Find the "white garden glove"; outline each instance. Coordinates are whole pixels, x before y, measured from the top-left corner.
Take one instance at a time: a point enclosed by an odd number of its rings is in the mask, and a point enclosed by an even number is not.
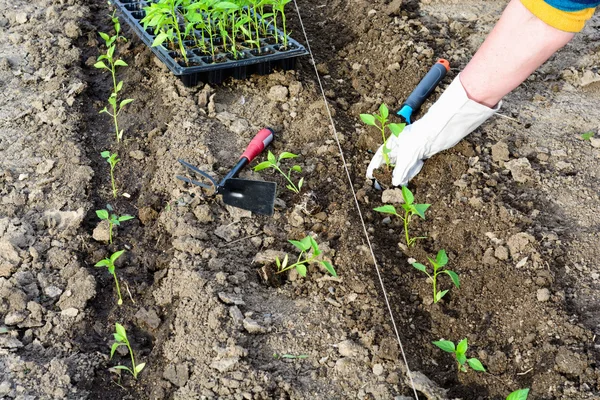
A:
[[[405,127],[398,137],[392,135],[387,142],[387,147],[391,150],[388,154],[391,164],[395,165],[393,172],[392,182],[394,186],[405,185],[420,171],[423,165],[423,161],[437,153],[452,147],[478,127],[491,116],[500,109],[501,102],[493,109],[469,99],[458,75],[423,117],[414,123]],[[381,146],[372,159],[367,169],[366,177],[373,180],[373,171],[381,166],[384,162]]]

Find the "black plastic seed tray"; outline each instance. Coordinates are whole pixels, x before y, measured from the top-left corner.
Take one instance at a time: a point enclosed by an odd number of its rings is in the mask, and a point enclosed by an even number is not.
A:
[[[285,70],[290,70],[295,68],[297,57],[309,54],[305,48],[296,41],[288,37],[288,44],[287,48],[275,43],[273,38],[260,40],[260,52],[256,49],[243,49],[238,52],[238,58],[234,59],[231,53],[221,52],[216,56],[217,63],[210,54],[203,54],[199,48],[193,48],[187,52],[188,61],[187,66],[176,50],[170,50],[163,45],[152,47],[155,36],[151,29],[145,30],[139,21],[146,15],[143,9],[149,3],[145,0],[115,0],[114,3],[124,16],[126,21],[133,29],[140,38],[150,49],[173,73],[181,79],[185,86],[193,86],[203,82],[218,84],[231,75],[236,79],[245,79],[255,73],[262,75],[270,74],[277,66]],[[183,44],[188,44],[192,47],[194,41],[188,41]],[[278,30],[279,34],[283,36],[282,32]],[[219,43],[216,40],[217,48]]]

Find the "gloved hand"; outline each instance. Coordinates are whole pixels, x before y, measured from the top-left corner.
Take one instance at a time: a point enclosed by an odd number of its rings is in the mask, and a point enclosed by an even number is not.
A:
[[[420,171],[423,165],[423,161],[437,153],[452,147],[474,130],[501,108],[501,102],[492,109],[469,99],[460,81],[460,76],[457,76],[436,102],[422,118],[404,129],[398,137],[391,136],[387,142],[387,147],[392,151],[388,154],[391,164],[395,165],[393,172],[392,182],[394,186],[405,185]],[[373,171],[383,165],[384,161],[381,146],[372,159],[367,169],[366,177],[373,180]]]

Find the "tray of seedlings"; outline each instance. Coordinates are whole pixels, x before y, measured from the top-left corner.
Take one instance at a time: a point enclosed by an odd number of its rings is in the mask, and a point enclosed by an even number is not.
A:
[[[219,83],[227,77],[232,76],[237,79],[244,79],[255,72],[262,75],[271,73],[276,66],[288,71],[295,67],[297,57],[309,54],[303,46],[288,36],[286,21],[285,6],[292,0],[233,0],[229,1],[211,0],[114,0],[115,5],[119,8],[128,23],[141,39],[166,66],[188,86],[193,86],[200,82]]]

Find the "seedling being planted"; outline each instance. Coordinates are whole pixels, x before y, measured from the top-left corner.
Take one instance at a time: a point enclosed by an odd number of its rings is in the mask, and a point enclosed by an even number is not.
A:
[[[260,171],[268,168],[272,168],[276,170],[284,176],[288,182],[287,188],[293,192],[298,194],[303,186],[304,178],[300,178],[297,184],[294,184],[291,177],[292,172],[302,172],[302,168],[298,165],[294,165],[289,169],[287,174],[283,172],[280,166],[281,161],[285,159],[290,159],[298,157],[298,155],[288,152],[283,152],[277,158],[270,150],[268,153],[267,161],[262,162],[254,167],[254,171]]]
[[[111,154],[110,151],[103,151],[101,154],[102,157],[106,159],[110,166],[110,173],[112,189],[114,198],[118,197],[117,196],[117,191],[114,176],[114,170],[116,166],[116,165],[120,160],[117,154],[115,153]]]
[[[415,237],[411,238],[409,235],[409,225],[411,220],[414,215],[417,215],[423,219],[425,219],[425,212],[430,206],[430,204],[414,204],[414,196],[410,190],[406,187],[402,187],[402,195],[404,200],[404,204],[402,204],[404,211],[404,216],[398,213],[394,206],[390,205],[386,205],[374,209],[374,211],[386,214],[390,214],[398,217],[403,221],[406,243],[409,247],[415,243],[419,239],[423,239],[427,237]]]
[[[444,351],[450,353],[454,353],[458,366],[459,370],[463,372],[467,372],[466,364],[468,364],[473,370],[481,372],[486,372],[486,371],[481,362],[476,358],[471,358],[467,359],[466,354],[468,347],[467,339],[466,338],[461,341],[455,346],[452,341],[443,340],[437,341],[433,341],[432,343]]]
[[[110,359],[112,359],[114,353],[118,347],[123,346],[127,347],[130,355],[132,364],[132,369],[126,366],[120,365],[115,366],[114,369],[125,370],[131,373],[136,380],[138,375],[142,371],[145,366],[145,363],[136,364],[133,350],[132,349],[128,340],[125,328],[119,323],[115,323],[115,333],[113,333],[114,338],[115,342],[111,347]]]
[[[387,141],[390,137],[386,135],[386,128],[389,130],[391,135],[398,137],[403,130],[406,124],[388,123],[389,113],[389,109],[384,103],[379,108],[379,113],[369,114],[360,114],[360,117],[363,122],[368,125],[377,127],[381,133],[383,142],[383,148],[382,152],[385,163],[389,168],[391,165],[388,154],[392,151],[387,146]]]
[[[449,275],[454,285],[458,288],[460,288],[460,281],[458,275],[453,271],[444,268],[448,261],[447,255],[444,249],[443,249],[438,252],[435,261],[428,257],[428,259],[433,268],[433,274],[428,273],[426,266],[416,262],[411,264],[413,267],[426,274],[432,282],[434,304],[439,301],[447,294],[449,290],[437,291],[438,275],[443,273]]]
[[[108,258],[103,259],[96,263],[94,267],[106,267],[109,273],[114,277],[116,289],[118,296],[118,305],[122,305],[123,302],[120,290],[119,282],[116,274],[114,262],[125,252],[122,250],[114,253]]]
[[[112,234],[114,226],[120,226],[121,222],[127,221],[136,218],[127,214],[121,216],[115,215],[117,214],[112,213],[113,209],[110,205],[107,205],[107,209],[96,210],[97,217],[103,220],[107,220],[109,224],[109,243],[112,244]]]
[[[530,389],[526,388],[528,389],[521,389],[513,392],[505,399],[508,400],[527,400]]]
[[[331,263],[327,261],[317,259],[322,253],[318,246],[317,242],[311,236],[307,236],[299,241],[291,240],[287,240],[293,245],[301,251],[296,262],[292,264],[289,264],[289,259],[287,253],[282,262],[277,256],[276,262],[278,274],[295,268],[302,277],[306,276],[308,264],[316,263],[325,268],[332,276],[337,277],[337,273]]]

